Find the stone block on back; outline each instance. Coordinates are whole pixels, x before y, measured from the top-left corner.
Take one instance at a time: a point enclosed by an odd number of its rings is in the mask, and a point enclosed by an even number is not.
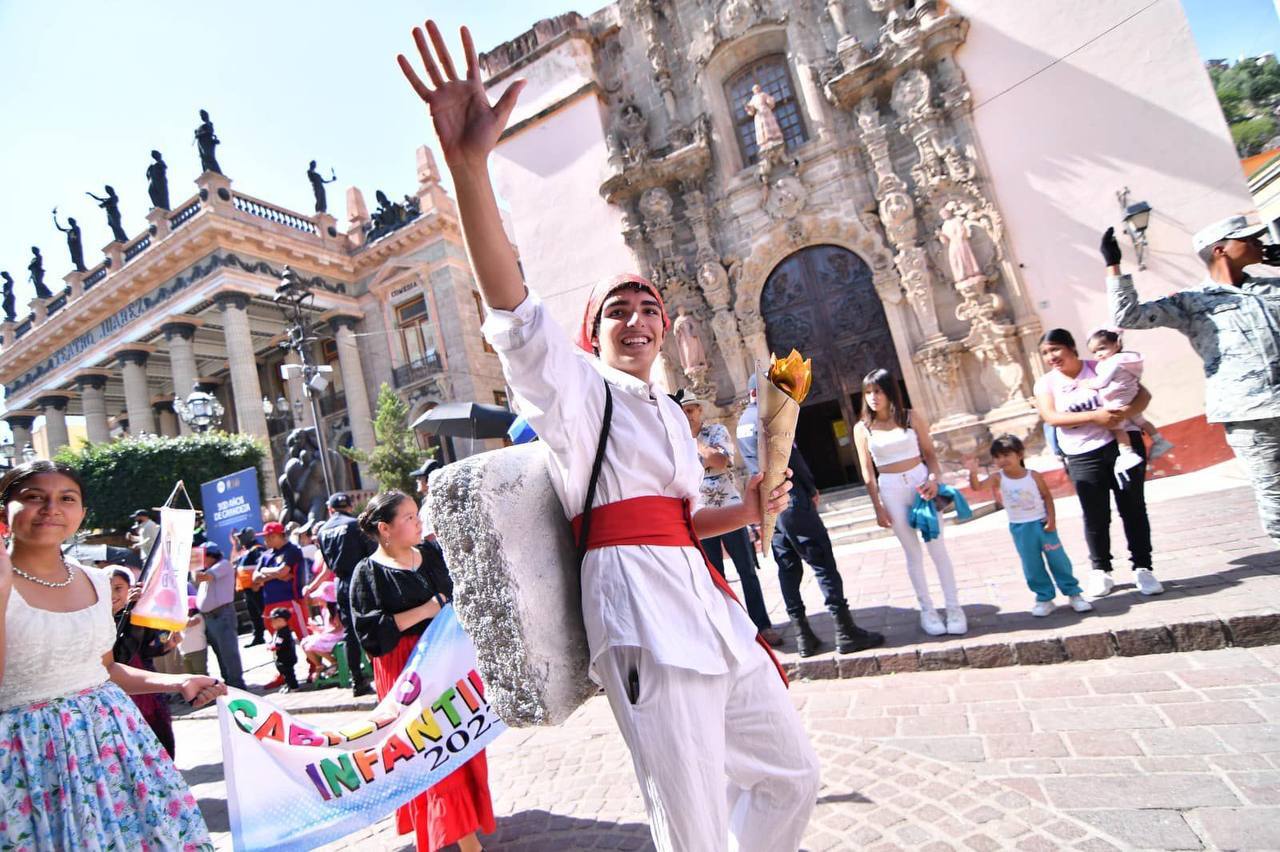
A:
[[[579,573],[568,523],[552,485],[549,456],[544,445],[535,442],[480,454],[446,466],[431,474],[429,499],[433,522],[454,583],[454,604],[460,621],[475,644],[478,670],[486,686],[486,698],[506,724],[514,727],[559,724],[597,690],[588,678],[589,652],[582,618]]]

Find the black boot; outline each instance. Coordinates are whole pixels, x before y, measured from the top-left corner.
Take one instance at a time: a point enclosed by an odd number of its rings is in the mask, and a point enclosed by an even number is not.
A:
[[[885,639],[883,635],[875,632],[864,630],[856,625],[847,606],[832,612],[835,623],[836,648],[842,654],[851,653],[884,645]]]
[[[801,615],[792,618],[792,623],[797,631],[797,638],[798,652],[801,657],[808,657],[816,655],[822,651],[823,645],[808,623],[806,616]]]

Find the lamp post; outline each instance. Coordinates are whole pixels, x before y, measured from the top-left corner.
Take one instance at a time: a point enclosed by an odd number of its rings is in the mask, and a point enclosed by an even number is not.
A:
[[[1130,204],[1129,200],[1130,190],[1125,187],[1116,194],[1121,208],[1126,231],[1134,245],[1135,252],[1139,270],[1146,270],[1144,259],[1148,243],[1146,234],[1152,209],[1146,201],[1140,201]]]
[[[17,453],[17,449],[11,436],[4,439],[0,444],[0,468],[6,469],[12,469],[15,465],[15,460]]]
[[[273,403],[265,394],[262,400],[263,413],[269,421],[282,423],[288,428],[301,417],[300,402],[296,411],[284,396],[280,396]]]
[[[185,401],[175,399],[174,406],[179,416],[186,424],[197,432],[202,433],[221,424],[225,410],[219,401],[211,394],[201,389],[197,383]]]
[[[314,306],[314,292],[298,278],[289,266],[285,266],[273,300],[281,306],[289,323],[286,340],[280,343],[281,348],[291,350],[298,354],[301,364],[286,364],[282,366],[282,375],[287,379],[293,369],[301,371],[303,392],[311,408],[322,472],[327,493],[332,494],[335,489],[317,396],[329,384],[328,374],[333,370],[329,366],[311,364],[309,349],[316,339],[311,332],[309,310]],[[281,397],[277,404],[284,402],[287,411],[288,405]],[[264,412],[268,402],[264,397]]]
[[[23,463],[31,463],[37,459],[38,455],[31,443],[26,443],[21,452]]]

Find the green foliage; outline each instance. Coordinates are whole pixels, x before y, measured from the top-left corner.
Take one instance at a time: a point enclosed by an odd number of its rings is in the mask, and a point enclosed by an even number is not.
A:
[[[63,448],[55,458],[76,468],[84,480],[87,515],[84,527],[120,530],[130,527],[129,513],[139,508],[152,508],[162,506],[178,480],[183,480],[195,508],[201,509],[201,483],[250,467],[258,467],[265,455],[265,446],[251,436],[208,432],[203,434],[172,438],[153,436],[95,444],[83,443],[77,448]],[[263,484],[259,467],[259,488]]]
[[[1245,59],[1227,68],[1209,68],[1209,75],[1236,145],[1238,156],[1245,157],[1261,152],[1276,135],[1277,128],[1274,116],[1280,104],[1280,65],[1273,57],[1263,61]]]
[[[371,453],[349,448],[339,448],[343,455],[358,462],[364,471],[372,475],[382,490],[398,489],[413,495],[415,488],[411,473],[432,453],[419,447],[408,423],[409,410],[407,404],[384,382],[379,389],[374,426],[376,445]]]
[[[1238,151],[1243,155],[1251,155],[1263,151],[1268,142],[1277,135],[1277,125],[1274,119],[1264,115],[1237,123],[1231,126],[1230,130]]]

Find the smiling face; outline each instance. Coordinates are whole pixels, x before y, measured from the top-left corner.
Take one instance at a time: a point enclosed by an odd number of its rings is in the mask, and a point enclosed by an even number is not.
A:
[[[391,522],[378,522],[378,536],[381,544],[395,548],[411,547],[420,543],[422,536],[422,525],[415,502],[407,498],[400,501],[396,507],[395,513]]]
[[[665,325],[662,308],[656,297],[646,288],[625,285],[610,294],[604,301],[600,314],[598,328],[592,342],[604,363],[648,383],[650,371],[663,343]]]
[[[1077,352],[1066,344],[1046,341],[1040,344],[1039,350],[1043,361],[1047,368],[1053,370],[1055,369],[1073,377],[1079,370],[1081,362]]]
[[[79,528],[85,513],[81,491],[75,481],[63,474],[50,472],[33,475],[15,488],[9,496],[5,508],[8,525],[16,541],[28,546],[57,546],[72,536]]]
[[[1023,466],[1023,453],[1013,451],[993,454],[992,460],[1002,472],[1011,475],[1015,478],[1020,478],[1021,470]]]
[[[128,601],[130,586],[128,582],[121,576],[113,573],[110,578],[111,602],[113,614],[118,613],[124,609]]]

